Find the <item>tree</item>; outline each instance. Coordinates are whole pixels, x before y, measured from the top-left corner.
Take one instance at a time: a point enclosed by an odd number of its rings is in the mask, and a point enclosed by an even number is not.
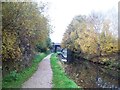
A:
[[[81,15],[74,17],[72,21],[69,25],[65,33],[63,38],[62,45],[65,48],[67,48],[75,52],[81,52],[82,57],[89,59],[93,57],[107,54],[108,56],[111,53],[116,52],[118,51],[117,46],[118,48],[117,39],[114,35],[113,35],[111,30],[110,30],[112,26],[111,27],[111,23],[112,23],[110,19],[106,19],[106,17],[100,13],[93,12],[91,15],[87,16],[81,16]],[[78,54],[79,56],[81,55],[79,54]]]
[[[49,41],[48,42],[49,34],[49,25],[48,20],[42,13],[40,9],[36,3],[32,2],[3,2],[2,5],[2,37],[3,35],[2,42],[2,53],[3,69],[3,73],[5,72],[9,73],[9,71],[14,70],[20,71],[21,70],[31,65],[33,57],[34,57],[36,45],[40,43],[41,47],[46,48]]]
[[[100,35],[100,43],[101,53],[104,54],[109,54],[117,51],[117,44],[118,46],[117,41],[116,38],[115,40],[116,36],[115,38],[110,30],[110,21],[108,20],[104,20],[102,31]]]

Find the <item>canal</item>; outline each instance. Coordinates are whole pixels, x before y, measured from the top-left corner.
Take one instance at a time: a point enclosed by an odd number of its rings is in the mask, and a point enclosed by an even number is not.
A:
[[[84,88],[117,88],[119,87],[118,82],[118,76],[119,78],[118,74],[119,70],[113,69],[108,68],[107,66],[103,65],[88,61],[89,60],[79,60],[79,61],[72,63],[64,63],[62,64],[65,70],[65,71],[70,78],[71,78],[80,86]]]

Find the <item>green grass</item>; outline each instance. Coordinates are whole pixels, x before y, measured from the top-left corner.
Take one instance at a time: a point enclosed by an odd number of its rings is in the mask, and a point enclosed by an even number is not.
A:
[[[32,64],[31,67],[29,67],[25,69],[21,72],[17,73],[16,71],[12,71],[10,74],[3,78],[2,87],[3,88],[20,88],[24,82],[30,78],[37,69],[39,62],[47,55],[43,53],[40,54],[35,56],[35,59],[34,59]]]
[[[74,81],[69,78],[68,77],[65,73],[63,69],[59,64],[58,62],[59,62],[57,57],[55,56],[58,54],[52,54],[51,57],[51,65],[53,72],[53,81],[52,79],[53,84],[53,88],[79,88],[79,87]]]

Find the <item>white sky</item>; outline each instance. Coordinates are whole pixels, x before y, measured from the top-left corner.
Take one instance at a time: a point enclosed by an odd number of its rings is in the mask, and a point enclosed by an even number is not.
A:
[[[51,25],[53,25],[54,26],[53,31],[54,31],[50,36],[52,41],[56,43],[60,43],[62,41],[63,35],[67,27],[73,18],[74,16],[82,14],[81,15],[85,14],[84,15],[90,14],[91,11],[95,11],[106,12],[110,9],[115,8],[117,9],[118,5],[118,1],[120,1],[120,0],[37,0],[39,3],[39,1],[48,2],[49,4],[48,14],[51,21]]]

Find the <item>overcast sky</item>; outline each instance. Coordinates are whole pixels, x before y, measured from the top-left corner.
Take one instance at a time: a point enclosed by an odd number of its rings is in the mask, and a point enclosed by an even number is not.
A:
[[[48,14],[51,22],[49,23],[54,26],[53,31],[54,31],[50,36],[52,41],[56,43],[60,43],[62,40],[63,35],[67,27],[73,18],[74,17],[77,15],[86,15],[90,14],[91,11],[108,12],[107,11],[113,8],[117,10],[118,5],[118,1],[120,1],[120,0],[38,0],[38,2],[40,1],[47,2],[49,3]]]

